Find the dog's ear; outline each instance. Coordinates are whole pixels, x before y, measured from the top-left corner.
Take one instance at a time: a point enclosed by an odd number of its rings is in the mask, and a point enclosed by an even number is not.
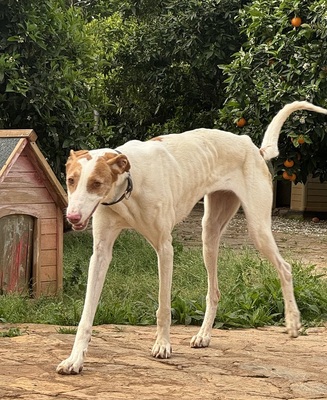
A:
[[[113,156],[113,155],[109,153],[104,155],[104,159],[105,158],[107,163],[110,167],[113,172],[117,174],[121,174],[124,172],[128,172],[130,169],[130,165],[129,161],[125,155],[124,154],[116,155],[118,156]]]
[[[90,160],[92,158],[88,150],[77,150],[79,151],[70,150],[70,154],[67,160],[66,165],[66,170],[72,163],[80,158],[84,157],[88,160]]]
[[[68,158],[66,164],[65,163],[66,169],[67,169],[71,163],[75,160],[76,160],[77,157],[74,151],[75,150],[70,150],[70,153]]]
[[[71,149],[70,152],[69,158],[71,158],[73,160],[77,158],[77,157],[74,150]]]
[[[70,152],[69,156],[68,161],[72,161],[78,159],[76,158],[85,157],[88,159],[91,159],[91,157],[88,150],[77,150],[79,151],[70,150]]]
[[[89,161],[92,158],[91,155],[90,155],[88,150],[81,150],[75,151],[71,150],[71,154],[73,153],[75,157],[76,158],[80,158],[84,157],[88,159]]]

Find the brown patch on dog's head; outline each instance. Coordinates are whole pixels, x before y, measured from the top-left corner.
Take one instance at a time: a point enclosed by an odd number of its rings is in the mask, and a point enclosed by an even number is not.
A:
[[[86,158],[88,160],[92,159],[91,155],[90,155],[89,151],[85,150],[79,150],[75,152],[74,150],[70,150],[70,154],[66,163],[66,173],[67,175],[68,171],[70,168],[74,163],[75,162],[82,158]]]
[[[122,174],[124,172],[128,172],[130,169],[130,165],[129,161],[125,155],[123,154],[116,155],[108,153],[103,156],[110,167],[114,173],[118,174]]]
[[[87,191],[90,193],[95,193],[103,197],[108,194],[113,184],[113,183],[117,181],[119,175],[130,170],[130,164],[126,156],[122,154],[120,155],[116,155],[108,153],[98,158],[91,174],[88,179],[87,184]]]
[[[75,191],[81,174],[82,167],[80,163],[78,161],[83,158],[86,158],[87,160],[91,160],[92,158],[88,150],[79,150],[75,152],[74,150],[70,150],[70,155],[67,161],[66,166],[66,182],[69,193],[71,193]]]
[[[163,140],[161,136],[157,136],[159,137],[154,137],[149,140],[153,141],[157,141],[162,142],[162,140]]]
[[[70,155],[67,162],[71,161],[85,157],[88,160],[92,159],[92,158],[88,150],[77,150],[79,151],[70,150]]]
[[[83,165],[89,165],[89,176],[87,176],[86,187],[87,192],[98,195],[99,197],[103,197],[107,195],[112,187],[113,183],[117,181],[119,175],[130,170],[130,164],[126,156],[122,154],[105,153],[105,154],[93,160],[93,158],[89,152],[84,150],[76,151],[71,150],[69,157],[66,164],[66,180],[68,192],[70,195],[76,190],[83,172]],[[91,161],[92,165],[87,163]]]

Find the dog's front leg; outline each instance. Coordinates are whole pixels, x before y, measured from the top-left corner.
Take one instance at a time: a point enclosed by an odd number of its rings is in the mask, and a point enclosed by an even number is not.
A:
[[[159,278],[159,306],[157,312],[157,336],[156,341],[152,349],[152,355],[157,358],[170,358],[171,354],[170,335],[171,313],[171,290],[173,266],[173,247],[170,239],[157,249]]]
[[[107,241],[99,241],[94,247],[94,251],[90,261],[88,276],[87,288],[84,307],[81,319],[78,328],[73,348],[70,357],[60,363],[57,368],[57,372],[60,374],[77,374],[81,372],[83,368],[84,359],[87,351],[89,340],[90,342],[92,331],[92,326],[95,314],[107,271],[112,257],[112,250],[114,239],[111,243]]]

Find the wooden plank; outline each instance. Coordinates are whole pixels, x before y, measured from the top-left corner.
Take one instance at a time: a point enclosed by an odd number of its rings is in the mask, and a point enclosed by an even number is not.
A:
[[[9,204],[11,205],[16,204],[40,204],[49,203],[53,202],[53,200],[49,193],[47,189],[43,188],[23,188],[17,187],[12,189],[5,188],[1,188],[0,193],[0,204]]]
[[[67,195],[59,181],[36,144],[37,143],[30,143],[30,146],[26,147],[26,153],[28,153],[30,159],[34,159],[34,162],[38,164],[40,168],[40,172],[42,171],[45,177],[44,182],[52,196],[54,200],[62,210],[66,208],[68,203]]]
[[[41,282],[40,287],[40,295],[41,293],[44,295],[48,296],[52,296],[56,294],[57,292],[57,286],[55,281],[51,281],[53,282]]]
[[[308,199],[307,203],[314,203],[327,204],[327,200],[326,196],[317,195],[313,195],[310,193],[308,193]]]
[[[311,184],[309,185],[308,186],[308,190],[314,190],[319,191],[323,193],[327,193],[327,185],[321,184]]]
[[[37,173],[38,172],[24,172],[10,171],[9,173],[4,180],[1,185],[1,188],[8,188],[8,189],[19,186],[22,187],[45,187],[45,186],[42,180]]]
[[[22,174],[36,172],[38,176],[37,186],[40,186],[41,181],[48,190],[52,198],[58,205],[61,209],[65,209],[67,206],[67,195],[44,157],[35,143],[28,143],[21,152],[20,156],[15,158],[15,162],[11,166],[10,171],[14,174]]]
[[[321,183],[318,178],[312,178],[312,177],[308,179],[307,188],[307,199],[306,210],[314,212],[316,211],[321,212],[327,212],[327,183]]]
[[[37,137],[37,136],[34,130],[30,129],[20,129],[12,130],[9,129],[5,130],[0,130],[0,138],[27,138],[31,141],[36,141]]]
[[[57,269],[56,265],[50,265],[48,266],[43,266],[41,267],[40,276],[41,284],[42,286],[42,282],[49,282],[54,281],[54,283],[57,279]]]
[[[312,178],[314,177],[310,176],[308,178],[308,184],[311,183],[320,183],[320,181],[319,177]]]
[[[62,290],[63,286],[63,249],[64,227],[64,223],[63,216],[61,211],[58,206],[57,213],[57,264],[56,262],[57,268],[57,291]]]
[[[41,235],[54,234],[57,232],[57,219],[55,218],[42,218],[41,223]]]
[[[43,266],[47,266],[56,265],[57,263],[57,251],[55,250],[41,250],[40,255],[40,264],[43,268]]]
[[[39,296],[41,293],[41,286],[39,276],[40,278],[40,268],[41,270],[40,261],[40,233],[41,227],[40,218],[35,218],[34,229],[33,253],[32,278],[32,290],[33,296]]]
[[[310,194],[323,196],[327,197],[327,188],[326,186],[326,190],[325,190],[321,188],[314,188],[316,187],[308,189],[310,193]]]
[[[5,215],[20,214],[28,214],[37,218],[48,218],[46,219],[56,218],[57,214],[57,208],[54,203],[34,204],[13,204],[11,205],[3,204],[1,200],[1,189],[0,191],[0,218]]]
[[[41,250],[48,250],[57,249],[57,234],[55,233],[56,234],[51,234],[41,235]]]
[[[304,185],[303,184],[299,184],[295,185],[292,182],[291,196],[291,200],[290,209],[296,211],[303,211],[305,210],[306,196],[306,189]]]
[[[24,154],[21,154],[20,156],[14,164],[11,169],[12,172],[24,173],[29,172],[33,172],[37,171],[36,167],[35,167],[29,158],[28,155]]]

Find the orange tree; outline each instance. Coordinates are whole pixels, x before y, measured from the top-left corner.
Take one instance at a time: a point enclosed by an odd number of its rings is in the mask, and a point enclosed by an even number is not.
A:
[[[88,78],[94,73],[93,62],[94,53],[93,44],[85,29],[85,21],[81,11],[66,4],[65,0],[31,1],[0,0],[0,129],[34,128],[38,135],[38,142],[60,179],[69,147],[73,146],[77,148],[89,145],[93,138],[93,110],[89,98]]]
[[[227,98],[224,106],[220,111],[218,125],[232,131],[251,136],[258,145],[268,124],[276,113],[284,104],[297,100],[306,100],[327,108],[327,10],[325,0],[254,0],[249,6],[245,6],[240,12],[238,18],[242,32],[246,37],[246,41],[235,55],[231,63],[222,67],[225,73],[227,86],[226,90]],[[284,170],[297,182],[305,182],[309,174],[320,177],[321,182],[327,180],[327,118],[319,114],[312,115],[308,112],[299,112],[292,115],[284,126],[280,140],[280,157],[274,161],[277,179],[282,179]],[[286,167],[284,163],[286,159],[294,161],[293,167]],[[247,121],[243,127],[236,126],[241,117]]]

